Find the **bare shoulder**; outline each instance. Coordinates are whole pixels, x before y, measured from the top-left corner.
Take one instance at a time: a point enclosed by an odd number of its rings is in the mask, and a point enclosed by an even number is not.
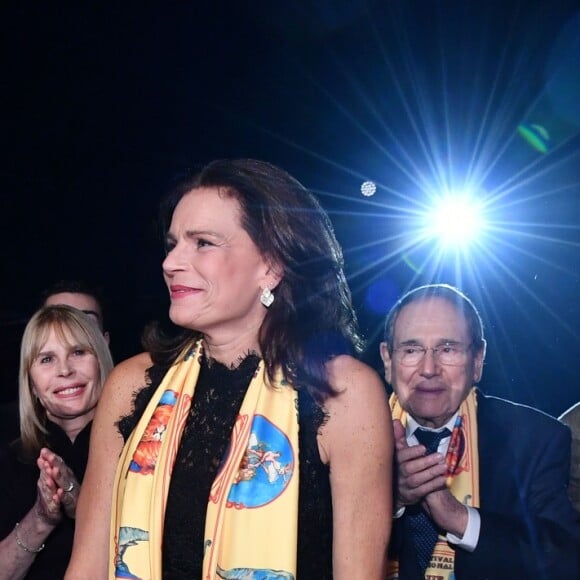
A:
[[[321,459],[329,464],[333,512],[333,569],[335,578],[385,578],[385,558],[391,526],[393,443],[392,424],[386,391],[377,372],[367,365],[350,356],[338,356],[327,364],[327,377],[336,394],[326,399],[324,404],[328,414],[328,420],[320,431],[318,440]]]
[[[114,367],[105,384],[103,394],[101,399],[103,403],[118,412],[125,413],[129,411],[131,405],[134,392],[145,385],[147,381],[147,370],[153,364],[149,353],[144,352],[125,360]]]
[[[326,366],[330,385],[335,389],[337,396],[331,398],[327,401],[332,407],[332,401],[350,400],[354,402],[359,399],[363,400],[370,396],[379,398],[386,401],[386,392],[382,381],[377,372],[366,364],[349,355],[341,355],[329,361]]]
[[[116,456],[120,451],[123,445],[123,439],[117,427],[117,423],[121,417],[129,415],[132,409],[134,393],[146,384],[147,376],[147,370],[152,364],[151,359],[148,353],[143,353],[126,360],[115,366],[105,383],[96,411],[92,431],[91,449],[89,463],[89,472],[91,471],[92,461],[98,462],[100,458],[104,462],[108,461],[107,457]],[[103,467],[98,467],[100,473]]]
[[[322,431],[319,441],[324,459],[331,460],[333,449],[340,449],[362,438],[388,443],[391,439],[392,425],[387,395],[383,382],[377,372],[367,365],[351,356],[342,355],[333,359],[327,363],[328,380],[337,395],[327,398],[324,404],[328,414],[328,420]]]
[[[136,380],[142,380],[146,375],[147,369],[153,365],[150,354],[148,352],[144,352],[127,359],[116,365],[111,374],[110,377],[116,377],[126,379],[134,378]]]

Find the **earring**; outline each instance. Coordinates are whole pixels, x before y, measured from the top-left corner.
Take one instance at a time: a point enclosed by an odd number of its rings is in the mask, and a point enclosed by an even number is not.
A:
[[[260,296],[260,301],[267,309],[271,306],[274,301],[274,296],[270,289],[266,286],[262,291],[262,292]]]

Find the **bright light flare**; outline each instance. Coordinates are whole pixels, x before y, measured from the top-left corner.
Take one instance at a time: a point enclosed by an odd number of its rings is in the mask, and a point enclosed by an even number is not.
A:
[[[366,197],[370,197],[374,195],[375,194],[377,189],[376,184],[372,181],[366,181],[361,184],[361,194]]]
[[[443,248],[464,248],[476,240],[485,228],[485,224],[481,204],[468,195],[449,195],[439,199],[433,208],[425,216],[425,237],[438,239]]]

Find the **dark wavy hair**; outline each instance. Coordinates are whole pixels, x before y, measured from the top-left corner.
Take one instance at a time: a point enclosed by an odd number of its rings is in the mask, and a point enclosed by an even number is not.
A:
[[[230,195],[239,202],[242,212],[242,226],[263,256],[282,267],[283,277],[274,292],[275,300],[267,311],[259,333],[259,343],[269,377],[273,378],[274,370],[280,367],[297,388],[306,387],[317,397],[334,393],[327,380],[325,362],[338,355],[359,353],[363,346],[343,269],[343,255],[328,217],[314,196],[289,174],[270,163],[249,159],[213,161],[196,174],[183,177],[161,206],[161,224],[163,231],[167,232],[174,209],[181,198],[192,190],[199,188],[218,188],[223,195]],[[144,336],[143,344],[157,364],[170,364],[188,341],[201,335],[188,330],[176,338],[166,340],[156,324]]]

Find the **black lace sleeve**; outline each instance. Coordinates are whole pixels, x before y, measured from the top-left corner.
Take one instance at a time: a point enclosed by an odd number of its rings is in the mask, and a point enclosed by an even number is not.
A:
[[[321,461],[318,445],[318,433],[328,419],[327,411],[310,395],[307,389],[300,389],[298,393],[299,403],[299,455],[300,467],[299,502],[297,578],[316,578],[320,580],[332,579],[332,549],[333,527],[332,501],[328,466]]]

